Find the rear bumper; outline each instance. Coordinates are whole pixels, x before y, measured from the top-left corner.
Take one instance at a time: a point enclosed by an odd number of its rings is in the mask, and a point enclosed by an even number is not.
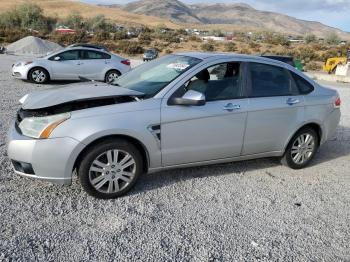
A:
[[[14,171],[19,175],[42,180],[58,184],[66,185],[71,184],[72,175],[75,159],[84,147],[84,145],[70,137],[46,139],[34,139],[23,136],[17,131],[14,124],[8,134],[8,157],[12,160]]]
[[[337,128],[340,122],[341,116],[341,112],[339,108],[337,108],[332,111],[332,112],[326,119],[323,124],[323,133],[321,141],[321,144],[325,143],[328,140],[332,138],[333,138],[336,133]]]

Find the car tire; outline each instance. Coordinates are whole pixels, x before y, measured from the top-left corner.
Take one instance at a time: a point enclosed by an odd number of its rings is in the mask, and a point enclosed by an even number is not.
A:
[[[284,155],[281,160],[282,164],[283,164],[293,169],[301,169],[307,166],[311,161],[314,157],[318,149],[319,145],[319,137],[316,131],[311,128],[307,127],[298,131],[293,137],[288,145]]]
[[[108,139],[87,149],[78,166],[78,176],[83,189],[91,196],[101,199],[113,199],[121,196],[127,193],[134,185],[143,171],[143,163],[141,154],[137,148],[131,143],[122,139]]]
[[[48,82],[50,78],[49,74],[47,70],[41,67],[36,67],[32,69],[31,69],[28,74],[28,79],[32,82],[38,84],[43,84]]]
[[[106,83],[110,83],[114,81],[116,79],[121,76],[121,73],[117,70],[111,70],[107,72],[105,76],[105,81]]]

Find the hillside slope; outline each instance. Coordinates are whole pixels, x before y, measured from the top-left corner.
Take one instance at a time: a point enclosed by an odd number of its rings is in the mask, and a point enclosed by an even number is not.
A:
[[[65,17],[69,15],[73,11],[79,12],[82,16],[87,17],[92,17],[98,14],[103,14],[108,18],[113,20],[117,22],[129,24],[140,24],[150,26],[155,26],[159,24],[164,24],[171,28],[178,28],[179,26],[168,19],[164,19],[157,17],[153,16],[149,16],[132,13],[126,11],[118,8],[109,8],[105,6],[98,6],[90,4],[83,3],[78,1],[68,0],[4,0],[0,0],[0,13],[18,5],[24,3],[31,3],[36,4],[43,8],[46,15],[61,17]]]
[[[213,25],[221,25],[222,28],[228,28],[224,25],[229,25],[236,29],[238,28],[256,30],[270,30],[295,35],[303,35],[312,33],[320,37],[324,37],[330,33],[335,32],[344,39],[350,39],[350,34],[335,28],[330,27],[317,22],[307,21],[298,19],[285,15],[277,13],[257,10],[246,4],[207,4],[187,5],[177,0],[141,0],[124,5],[124,10],[139,14],[150,15],[170,19],[176,23],[206,25],[210,28],[213,28]]]

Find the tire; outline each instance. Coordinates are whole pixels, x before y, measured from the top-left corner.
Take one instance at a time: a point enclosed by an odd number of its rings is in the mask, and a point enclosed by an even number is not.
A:
[[[107,72],[105,76],[105,81],[106,83],[110,83],[114,81],[116,79],[121,76],[121,73],[119,71],[115,70],[111,70]]]
[[[48,71],[45,69],[40,67],[36,67],[36,68],[31,69],[28,74],[28,79],[32,82],[38,84],[43,84],[48,82],[50,78]]]
[[[319,137],[316,131],[311,128],[307,127],[298,131],[293,137],[288,145],[285,153],[281,160],[282,164],[283,164],[293,169],[301,169],[307,166],[314,157],[318,149],[319,145]]]
[[[78,166],[78,174],[80,182],[84,190],[91,196],[101,199],[111,199],[119,197],[127,193],[132,188],[143,171],[143,163],[141,154],[133,144],[123,139],[108,139],[88,149],[83,156],[79,165]]]

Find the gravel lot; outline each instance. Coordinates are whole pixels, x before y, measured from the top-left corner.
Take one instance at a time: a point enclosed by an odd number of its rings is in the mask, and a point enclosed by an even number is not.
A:
[[[350,261],[350,88],[343,84],[336,87],[342,98],[342,121],[335,138],[324,145],[310,167],[297,172],[282,166],[274,159],[265,159],[213,166],[170,171],[143,176],[134,190],[125,197],[115,200],[103,201],[87,196],[75,179],[71,187],[64,187],[26,179],[15,175],[6,156],[6,133],[18,107],[18,99],[30,91],[57,86],[61,83],[40,86],[11,79],[9,71],[12,63],[19,57],[0,55],[0,261],[137,261],[276,261]]]

